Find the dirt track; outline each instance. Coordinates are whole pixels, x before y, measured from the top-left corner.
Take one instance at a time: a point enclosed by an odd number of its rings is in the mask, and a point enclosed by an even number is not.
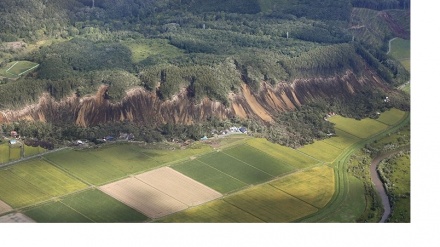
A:
[[[0,217],[0,223],[34,223],[35,221],[23,214],[19,213],[14,213],[10,214]]]

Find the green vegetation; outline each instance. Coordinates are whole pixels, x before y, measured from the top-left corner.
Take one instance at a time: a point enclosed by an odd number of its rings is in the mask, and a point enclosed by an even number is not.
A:
[[[38,222],[45,222],[49,223],[60,222],[64,223],[85,222],[113,223],[122,222],[142,222],[148,220],[147,217],[113,198],[96,189],[92,189],[70,195],[59,199],[59,201],[51,202],[31,208],[25,211],[25,214],[29,216]]]
[[[400,62],[404,67],[407,71],[410,71],[410,40],[400,39],[402,38],[396,38],[390,42],[390,50],[389,55]]]
[[[24,74],[33,70],[37,68],[39,64],[33,62],[27,61],[15,61],[7,64],[3,67],[0,68],[0,76],[8,78],[15,79]]]
[[[392,157],[381,162],[378,169],[379,173],[385,184],[385,187],[389,196],[390,202],[392,209],[392,213],[387,220],[389,222],[394,222],[409,223],[410,221],[410,156],[409,152],[405,153],[403,151]]]
[[[59,169],[42,160],[34,159],[33,160],[25,161],[15,165],[1,169],[0,172],[1,179],[0,180],[0,199],[4,201],[15,208],[32,205],[50,198],[63,195],[69,193],[86,188],[87,185]]]
[[[360,138],[367,138],[377,133],[386,129],[388,126],[376,120],[367,118],[367,119],[358,120],[346,118],[339,115],[329,118],[329,121],[336,124],[338,129],[339,129]]]

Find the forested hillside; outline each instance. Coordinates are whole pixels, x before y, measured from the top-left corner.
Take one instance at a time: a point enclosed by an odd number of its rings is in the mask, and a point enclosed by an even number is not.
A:
[[[4,0],[0,3],[0,114],[0,123],[9,123],[26,118],[61,125],[77,124],[83,127],[127,120],[154,126],[170,123],[187,124],[218,118],[222,121],[235,117],[241,119],[242,123],[255,118],[259,126],[269,121],[279,121],[278,114],[318,101],[332,101],[332,107],[319,108],[323,117],[327,111],[337,109],[343,114],[358,117],[371,115],[385,107],[377,103],[390,95],[394,99],[387,107],[409,108],[408,96],[393,89],[409,79],[409,72],[385,53],[388,39],[397,36],[409,39],[409,0],[238,0],[232,1],[194,0]],[[171,109],[177,96],[190,116],[178,119],[162,112],[162,118],[139,116],[153,111],[141,109],[148,102],[162,110]],[[39,66],[20,68],[18,61],[28,61]],[[141,94],[126,96],[127,89],[143,89]],[[19,110],[32,104],[39,110],[27,113]],[[322,132],[314,131],[307,140],[321,136]],[[255,102],[268,114],[267,118],[257,109]],[[277,96],[267,96],[271,91]],[[203,109],[210,104],[211,110]],[[299,123],[296,128],[305,128]],[[277,103],[275,98],[285,103]],[[136,96],[136,101],[129,101]]]

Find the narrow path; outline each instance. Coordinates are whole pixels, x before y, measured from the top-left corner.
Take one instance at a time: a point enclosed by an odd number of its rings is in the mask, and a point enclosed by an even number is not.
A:
[[[63,147],[61,148],[55,149],[46,151],[46,152],[41,153],[29,156],[16,160],[4,163],[0,163],[0,168],[3,167],[15,164],[21,162],[37,157],[42,157],[44,155],[55,152],[68,148],[69,147]]]
[[[390,40],[389,41],[388,50],[386,54],[389,54],[391,50],[391,42],[397,38],[396,36],[395,38],[393,38]]]

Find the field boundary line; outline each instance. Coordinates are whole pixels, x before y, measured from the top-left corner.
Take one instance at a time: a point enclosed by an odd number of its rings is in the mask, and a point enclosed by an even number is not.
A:
[[[72,207],[68,205],[61,200],[59,202],[69,208],[83,216],[91,221],[91,222],[95,223],[97,222],[93,220],[87,216],[78,211]]]
[[[90,187],[94,186],[94,185],[73,174],[68,170],[63,167],[59,166],[59,165],[43,156],[42,155],[41,159],[52,165],[61,170],[65,172],[72,177],[89,186]]]
[[[254,214],[253,213],[243,209],[236,205],[224,199],[227,199],[225,198],[221,200],[223,200],[223,201],[232,206],[240,210],[253,216],[258,219],[259,219],[263,222],[266,222],[267,224],[267,221]]]
[[[15,75],[17,74],[10,73],[9,70],[15,66],[19,61],[16,61],[12,66],[11,64],[11,68],[10,66],[6,71],[8,73],[13,74],[11,75]]]
[[[243,181],[242,181],[239,179],[235,177],[220,170],[212,166],[205,162],[201,161],[197,159],[194,159],[199,162],[216,170],[220,172],[221,173],[225,174],[225,175],[230,177],[238,181],[247,185],[247,186],[251,185],[247,183]]]
[[[326,142],[328,141],[325,141],[329,139],[325,139],[321,141],[324,142],[326,144],[336,148],[342,151],[346,148],[341,148],[333,144]]]
[[[244,163],[244,164],[256,169],[257,170],[258,170],[272,177],[276,177],[274,176],[276,175],[270,174],[260,169],[249,164],[248,163],[237,158],[224,152],[225,151],[219,151],[222,153],[228,156],[241,162]]]
[[[293,149],[298,152],[299,152],[299,153],[309,157],[321,163],[325,163],[325,161],[321,160],[320,160],[317,158],[301,151],[296,149]]]
[[[310,203],[303,200],[304,199],[298,198],[298,197],[291,194],[273,185],[269,183],[267,184],[272,187],[273,187],[273,188],[282,192],[292,197],[293,198],[294,198],[307,204],[317,209],[317,210],[322,209]]]
[[[39,66],[39,64],[36,65],[31,68],[30,68],[27,70],[18,74],[18,76],[20,76],[25,73]]]

